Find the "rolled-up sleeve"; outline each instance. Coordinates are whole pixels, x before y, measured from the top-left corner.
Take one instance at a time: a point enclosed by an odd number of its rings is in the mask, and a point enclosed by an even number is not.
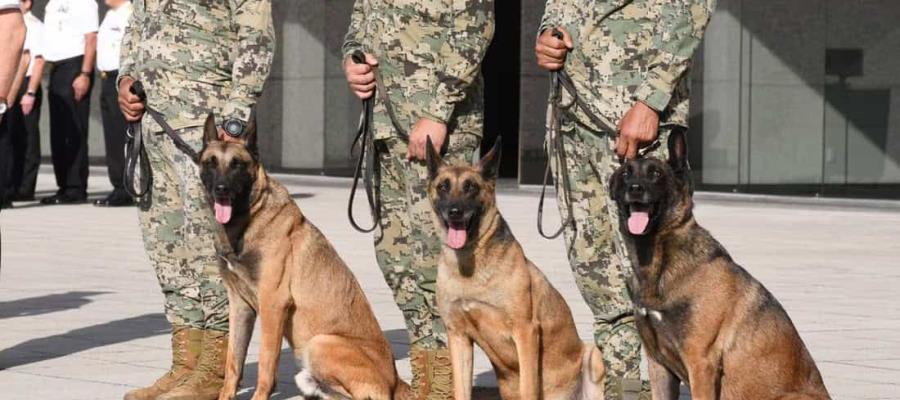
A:
[[[269,75],[274,54],[275,36],[271,12],[271,0],[230,0],[234,18],[234,22],[237,26],[237,41],[234,52],[236,56],[232,65],[232,89],[229,97],[223,109],[223,116],[237,118],[245,121],[249,120],[252,109],[262,92],[265,82]]]
[[[677,83],[689,66],[693,55],[701,42],[703,35],[716,6],[716,0],[674,0],[663,6],[658,30],[653,39],[652,45],[656,51],[656,56],[649,61],[646,78],[634,93],[633,99],[644,103],[659,112],[663,112],[667,108]]]
[[[475,80],[480,72],[481,63],[493,37],[495,28],[493,0],[464,0],[464,6],[459,10],[454,9],[451,21],[449,40],[443,44],[439,51],[436,75],[437,80],[433,98],[425,106],[423,112],[425,117],[445,123],[450,119],[456,104],[464,100],[466,90]]]

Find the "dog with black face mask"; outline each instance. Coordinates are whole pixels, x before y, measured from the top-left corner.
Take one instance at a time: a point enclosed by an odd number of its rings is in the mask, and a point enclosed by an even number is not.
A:
[[[261,339],[258,382],[253,400],[267,399],[274,387],[282,341],[285,337],[293,349],[299,369],[295,382],[304,398],[411,399],[410,387],[398,377],[391,349],[357,280],[322,233],[304,216],[286,189],[268,175],[258,161],[255,124],[251,121],[245,142],[220,141],[214,119],[211,114],[206,121],[204,147],[200,155],[202,181],[213,204],[217,221],[223,225],[231,249],[221,250],[227,266],[221,270],[228,291],[230,342],[226,363],[225,383],[219,399],[232,399],[237,391],[257,313],[261,323]]]
[[[669,160],[665,162],[652,158],[631,160],[622,165],[613,175],[610,182],[610,195],[618,207],[623,233],[629,246],[634,272],[630,285],[638,329],[650,360],[650,374],[654,400],[674,400],[678,398],[679,381],[690,385],[692,399],[830,399],[817,368],[787,313],[773,295],[745,270],[735,263],[724,248],[694,220],[691,182],[684,131],[675,129],[669,139]]]
[[[435,225],[445,241],[438,268],[437,295],[438,310],[446,323],[453,370],[455,399],[471,399],[473,342],[483,349],[493,365],[498,381],[501,396],[506,399],[603,399],[604,367],[600,351],[594,344],[580,341],[570,309],[563,298],[536,266],[528,260],[496,206],[495,190],[499,164],[499,139],[492,150],[476,165],[446,165],[428,141],[426,159],[429,172],[428,195],[432,205]]]

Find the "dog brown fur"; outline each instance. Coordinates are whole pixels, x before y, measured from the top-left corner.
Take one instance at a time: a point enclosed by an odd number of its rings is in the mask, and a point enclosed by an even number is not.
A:
[[[626,240],[630,245],[634,268],[634,278],[630,285],[635,303],[637,325],[650,361],[650,371],[654,400],[673,400],[678,398],[679,381],[689,384],[693,399],[828,399],[829,396],[816,366],[785,310],[766,288],[732,260],[725,249],[704,229],[697,224],[692,213],[693,202],[684,132],[676,129],[669,139],[670,159],[666,162],[651,158],[629,161],[617,170],[611,180],[610,194],[618,205]],[[649,212],[650,220],[642,232],[640,222],[633,226],[625,223],[633,213]]]
[[[427,159],[430,173],[428,193],[434,209],[435,224],[446,238],[448,227],[464,225],[469,234],[464,248],[458,249],[444,246],[438,269],[437,288],[438,309],[447,326],[453,371],[455,398],[471,399],[473,342],[483,349],[493,364],[502,397],[506,399],[602,399],[604,367],[599,349],[580,340],[570,310],[565,301],[536,266],[529,261],[496,207],[495,196],[495,182],[499,157],[499,143],[477,166],[459,165],[444,165],[429,143]]]
[[[211,115],[206,124],[205,145],[201,155],[203,181],[213,201],[219,196],[230,196],[234,209],[232,218],[224,226],[234,253],[225,256],[227,266],[222,272],[228,291],[230,306],[230,347],[227,358],[225,384],[219,399],[232,399],[237,391],[256,315],[261,321],[261,341],[257,387],[253,399],[267,399],[274,388],[282,338],[286,338],[293,349],[300,371],[296,379],[302,395],[309,397],[369,399],[404,399],[412,397],[407,384],[398,378],[391,349],[356,279],[321,232],[306,219],[285,188],[267,175],[255,154],[255,128],[251,127],[246,144],[220,141]]]

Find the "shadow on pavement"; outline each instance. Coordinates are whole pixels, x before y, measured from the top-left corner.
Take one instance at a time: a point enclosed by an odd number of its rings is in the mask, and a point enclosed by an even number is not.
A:
[[[0,370],[67,356],[79,352],[95,348],[168,333],[170,332],[170,325],[161,313],[152,313],[77,329],[64,333],[30,340],[0,351]]]
[[[85,291],[72,291],[67,293],[46,295],[3,302],[0,302],[0,319],[40,315],[60,311],[79,308],[93,301],[89,298],[99,295],[105,294],[111,292]]]

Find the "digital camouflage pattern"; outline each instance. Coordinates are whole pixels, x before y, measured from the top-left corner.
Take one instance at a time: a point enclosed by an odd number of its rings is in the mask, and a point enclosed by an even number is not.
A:
[[[617,124],[635,101],[641,101],[660,113],[661,125],[673,124],[687,127],[691,59],[702,38],[703,34],[716,5],[716,0],[548,0],[540,29],[561,27],[571,34],[574,46],[567,58],[565,68],[574,81],[579,94],[589,106],[592,112]],[[578,120],[589,125],[589,119],[579,115]],[[600,127],[591,127],[599,132]]]
[[[379,62],[378,67],[401,126],[410,127],[423,117],[447,124],[450,132],[466,132],[480,136],[483,119],[483,90],[480,69],[482,60],[494,33],[494,0],[356,0],[342,51],[347,57],[357,49],[373,55]],[[376,139],[383,139],[397,135],[379,97],[376,101],[374,124]]]
[[[154,267],[165,298],[166,316],[170,323],[194,328],[228,331],[228,310],[227,293],[219,273],[220,261],[217,250],[224,244],[217,242],[219,228],[208,203],[200,178],[199,166],[174,146],[173,140],[163,134],[144,134],[145,148],[153,176],[151,192],[141,203],[140,219],[145,248]],[[203,142],[203,127],[185,129],[180,132],[182,139],[193,148],[199,151]],[[144,129],[151,118],[144,118]]]
[[[406,322],[411,345],[430,349],[447,347],[446,327],[438,314],[435,297],[437,266],[442,244],[433,222],[431,205],[427,195],[428,174],[426,164],[419,162],[408,162],[401,155],[406,155],[407,143],[397,137],[378,142],[379,150],[377,165],[379,178],[376,184],[380,191],[382,202],[380,227],[375,236],[376,257],[380,267]],[[480,147],[480,137],[470,133],[457,133],[450,136],[446,157],[450,162],[470,162]]]
[[[148,94],[149,105],[160,111],[174,129],[202,125],[210,111],[219,116],[247,121],[268,76],[274,52],[275,36],[271,14],[271,0],[134,0],[132,16],[123,39],[119,78],[130,76],[143,82]],[[146,131],[157,132],[163,130],[154,122],[147,122]]]
[[[567,56],[565,68],[574,81],[578,94],[594,114],[616,126],[637,100],[643,102],[660,113],[660,146],[646,155],[665,158],[666,140],[670,126],[687,126],[691,57],[698,46],[716,4],[716,0],[548,0],[540,31],[559,26],[571,34],[574,46]],[[608,180],[619,164],[614,149],[614,133],[604,132],[579,110],[569,110],[561,128],[567,160],[575,225],[564,232],[569,259],[580,291],[594,314],[595,343],[601,347],[607,368],[607,399],[631,398],[641,386],[640,375],[641,342],[630,314],[632,306],[626,283],[631,273],[630,264],[619,228],[618,213],[608,196]],[[558,190],[561,215],[566,215],[562,192]],[[650,395],[644,390],[643,397]]]
[[[371,54],[379,61],[378,68],[400,126],[409,131],[419,119],[426,118],[445,123],[448,128],[448,159],[468,160],[479,147],[483,124],[483,90],[480,69],[482,60],[494,33],[494,0],[356,0],[342,50],[346,57],[358,49]],[[406,321],[411,344],[426,348],[443,348],[447,346],[445,328],[437,313],[434,297],[437,264],[440,248],[425,189],[427,178],[426,168],[423,161],[406,162],[407,146],[394,127],[379,94],[375,103],[373,125],[378,157],[379,190],[382,202],[381,227],[375,236],[376,257]]]
[[[195,149],[202,147],[202,126],[210,112],[225,118],[233,117],[247,121],[268,77],[274,50],[274,36],[270,0],[134,0],[132,16],[123,39],[119,79],[127,75],[143,82],[150,106],[161,112],[168,123]],[[220,263],[216,251],[218,225],[213,216],[200,180],[198,166],[177,149],[152,118],[145,117],[142,122],[145,144],[153,176],[152,192],[143,201],[140,214],[145,246],[164,293],[167,318],[174,324],[221,331],[228,331],[228,310],[226,290],[218,273]]]

